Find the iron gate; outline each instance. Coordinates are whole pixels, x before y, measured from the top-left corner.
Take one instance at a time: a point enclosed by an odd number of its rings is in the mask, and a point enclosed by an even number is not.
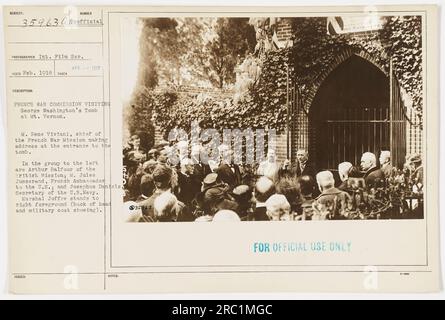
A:
[[[401,168],[405,160],[406,150],[406,126],[407,122],[398,82],[393,73],[391,65],[389,81],[389,101],[383,105],[349,106],[330,106],[320,122],[314,123],[310,116],[309,108],[303,104],[297,85],[289,83],[287,92],[288,106],[287,132],[288,150],[288,157],[295,161],[296,157],[296,151],[301,148],[308,150],[310,157],[319,169],[337,170],[337,165],[345,160],[359,166],[361,156],[364,152],[371,151],[378,157],[381,150],[390,150],[393,164]]]

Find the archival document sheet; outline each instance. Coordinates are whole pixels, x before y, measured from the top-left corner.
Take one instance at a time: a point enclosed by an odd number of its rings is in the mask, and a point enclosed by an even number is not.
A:
[[[440,290],[438,184],[438,41],[437,6],[330,7],[181,7],[9,6],[3,8],[7,121],[8,187],[9,290],[14,293],[276,292],[432,292]]]

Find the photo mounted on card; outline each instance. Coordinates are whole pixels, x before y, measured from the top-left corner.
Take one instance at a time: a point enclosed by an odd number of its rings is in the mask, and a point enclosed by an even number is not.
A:
[[[124,202],[129,203],[128,220],[143,222],[232,221],[423,219],[424,182],[422,148],[423,95],[422,64],[422,15],[381,16],[375,12],[350,16],[320,17],[182,17],[122,19],[121,26],[129,36],[122,39],[124,67],[122,81],[131,94],[123,107],[123,142]]]
[[[92,44],[87,53],[97,52],[98,65],[104,66],[96,81],[89,86],[97,89],[97,100],[105,101],[97,113],[98,148],[88,147],[80,152],[86,161],[97,152],[97,172],[94,176],[100,191],[98,195],[100,211],[94,243],[99,245],[84,256],[97,255],[104,259],[88,270],[108,292],[144,292],[329,291],[392,292],[435,291],[440,287],[438,233],[438,86],[437,8],[433,6],[346,7],[136,7],[76,8],[81,18],[89,11],[100,21],[95,40],[85,27],[64,35],[67,41],[78,41],[84,37]],[[20,55],[12,41],[16,31],[10,27],[6,31],[10,53]],[[79,118],[66,131],[83,125]],[[33,33],[22,33],[20,40],[25,42]],[[26,222],[18,219],[16,227]]]

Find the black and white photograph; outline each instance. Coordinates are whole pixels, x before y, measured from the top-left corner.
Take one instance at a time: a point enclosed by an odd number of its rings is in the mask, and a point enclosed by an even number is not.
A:
[[[422,17],[414,15],[384,16],[369,12],[339,16],[301,17],[272,16],[220,17],[155,17],[123,20],[123,86],[130,98],[123,102],[123,133],[122,166],[124,194],[123,199],[127,222],[219,222],[339,220],[424,219],[424,112],[422,32]]]

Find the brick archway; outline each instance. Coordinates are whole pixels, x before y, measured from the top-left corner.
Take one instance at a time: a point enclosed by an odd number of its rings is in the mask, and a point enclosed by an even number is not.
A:
[[[335,63],[319,77],[319,84],[314,85],[314,95],[311,100],[311,106],[308,113],[309,154],[318,169],[335,171],[339,163],[348,161],[357,166],[360,162],[360,158],[363,153],[369,151],[377,155],[381,150],[389,150],[391,142],[390,137],[390,126],[388,120],[390,116],[390,83],[388,74],[367,57],[351,52],[346,52],[337,58]]]
[[[368,53],[364,51],[355,51],[351,49],[345,49],[342,53],[338,55],[330,65],[329,68],[324,71],[320,74],[318,76],[309,92],[308,96],[304,105],[304,109],[309,111],[312,104],[313,100],[322,84],[332,71],[334,70],[341,64],[354,55],[362,58],[366,60],[371,63],[383,72],[385,76],[389,77],[389,73]]]
[[[375,67],[389,80],[389,72],[367,52],[363,50],[359,51],[352,48],[348,48],[343,51],[330,63],[329,67],[317,76],[310,87],[309,91],[304,98],[298,95],[298,84],[295,84],[290,93],[290,99],[292,107],[292,123],[290,129],[290,141],[288,142],[290,147],[289,153],[291,157],[292,161],[296,161],[296,150],[301,149],[305,149],[309,151],[311,157],[311,153],[310,147],[313,135],[309,123],[309,115],[313,105],[314,99],[324,82],[334,70],[347,60],[355,56],[362,59]]]

